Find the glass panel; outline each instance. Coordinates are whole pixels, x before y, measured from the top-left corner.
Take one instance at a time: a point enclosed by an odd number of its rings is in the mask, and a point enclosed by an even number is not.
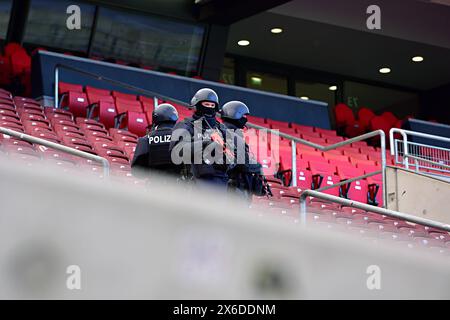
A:
[[[273,74],[258,72],[248,71],[246,79],[248,89],[249,88],[272,92],[282,94],[288,94],[288,84],[287,77],[285,77]]]
[[[329,106],[335,106],[335,93],[337,89],[337,86],[320,83],[300,81],[296,81],[296,96],[301,98],[322,101],[328,103]]]
[[[93,55],[108,56],[134,63],[186,72],[195,72],[197,68],[203,39],[204,27],[188,23],[175,21],[148,15],[141,15],[125,12],[121,12],[110,9],[100,8],[92,50]]]
[[[78,2],[61,0],[56,1],[52,0],[32,0],[30,6],[24,39],[25,43],[82,52],[87,52],[88,48],[95,9],[95,6]],[[70,5],[79,5],[81,13],[81,29],[77,30],[69,30],[66,25],[67,19],[71,16],[65,12]]]
[[[0,0],[0,39],[6,39],[7,31],[9,22],[12,3],[12,0]]]
[[[344,85],[344,102],[348,104],[352,109],[356,110],[363,106],[372,109],[378,113],[380,113],[388,109],[396,114],[397,116],[402,117],[411,114],[417,113],[419,109],[419,99],[417,94],[408,92],[380,87],[354,82],[346,81]]]
[[[233,58],[229,58],[227,56],[224,60],[224,65],[222,70],[221,79],[224,83],[231,84],[235,84],[235,62]]]

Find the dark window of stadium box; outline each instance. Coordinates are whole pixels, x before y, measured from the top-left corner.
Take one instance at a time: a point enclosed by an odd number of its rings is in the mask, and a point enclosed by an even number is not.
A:
[[[416,93],[370,85],[351,81],[344,81],[344,102],[356,111],[361,107],[367,107],[374,110],[377,113],[381,113],[384,111],[388,110],[392,112],[398,117],[404,117],[411,114],[418,114],[420,104],[418,95]]]
[[[80,2],[60,0],[56,1],[52,0],[31,0],[24,38],[24,42],[28,44],[57,49],[87,53],[95,9],[95,6]],[[68,16],[67,9],[70,5],[76,5],[80,7],[81,15],[81,29],[77,30],[69,30],[66,24]]]
[[[235,61],[233,58],[225,57],[221,76],[221,80],[225,83],[234,85],[235,83]]]
[[[246,77],[246,83],[248,88],[250,88],[265,91],[282,94],[288,94],[288,81],[287,77],[284,77],[279,75],[268,73],[248,71]]]
[[[308,99],[320,101],[328,103],[329,106],[335,106],[335,93],[337,89],[337,86],[328,84],[314,82],[300,81],[296,81],[295,88],[295,95],[300,98],[304,99]]]
[[[143,15],[106,8],[100,8],[92,48],[91,54],[106,57],[110,57],[164,71],[174,71],[180,74],[189,75],[196,74],[203,40],[204,27],[197,25],[149,15]]]
[[[12,4],[12,0],[0,0],[0,39],[2,40],[6,39],[7,32]]]

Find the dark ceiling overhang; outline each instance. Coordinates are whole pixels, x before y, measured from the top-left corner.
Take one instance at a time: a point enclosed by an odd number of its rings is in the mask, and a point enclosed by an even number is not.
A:
[[[263,12],[275,7],[289,2],[291,0],[263,0],[259,1],[245,0],[210,0],[204,1],[197,1],[194,7],[194,13],[199,21],[223,25],[229,25],[242,19],[247,18],[261,12]]]

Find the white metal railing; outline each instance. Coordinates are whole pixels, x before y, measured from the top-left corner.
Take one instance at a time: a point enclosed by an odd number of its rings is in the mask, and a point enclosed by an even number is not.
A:
[[[361,141],[378,136],[380,137],[381,161],[381,170],[380,170],[356,177],[331,185],[318,189],[321,191],[332,188],[379,174],[382,173],[382,181],[383,193],[382,191],[383,206],[386,206],[386,148],[385,135],[384,131],[380,130],[373,131],[332,145],[324,146],[293,136],[274,130],[251,123],[247,123],[248,126],[256,129],[265,130],[269,132],[282,137],[291,141],[292,155],[291,153],[292,165],[293,186],[297,186],[296,149],[296,143],[309,146],[325,152],[327,151],[336,149],[343,146],[348,145],[354,142]]]
[[[109,171],[110,165],[107,159],[82,151],[59,144],[19,132],[12,130],[6,128],[0,127],[0,133],[10,136],[32,143],[41,145],[57,150],[68,153],[72,155],[77,156],[98,162],[103,165],[103,170],[105,178],[109,176]]]
[[[422,169],[430,169],[439,172],[450,172],[450,149],[412,142],[408,140],[408,136],[412,136],[429,139],[432,141],[446,142],[450,144],[450,138],[401,129],[396,128],[392,128],[389,133],[390,137],[391,150],[391,154],[395,156],[396,163],[403,165],[407,169],[413,166],[418,173]],[[396,133],[400,134],[402,136],[402,140],[396,139],[394,137]]]
[[[300,219],[302,224],[305,225],[306,223],[307,207],[307,198],[310,197],[317,198],[339,204],[343,206],[351,207],[395,218],[430,227],[438,228],[446,231],[450,232],[450,225],[443,223],[404,213],[387,209],[374,206],[351,200],[327,194],[312,190],[306,190],[301,193],[300,200]]]

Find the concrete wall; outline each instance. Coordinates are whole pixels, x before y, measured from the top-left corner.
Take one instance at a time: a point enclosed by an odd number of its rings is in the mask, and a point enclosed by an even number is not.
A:
[[[450,183],[442,180],[400,168],[387,167],[387,177],[388,209],[394,210],[411,214],[425,218],[434,220],[446,223],[450,223],[450,207],[448,206],[450,197]]]

